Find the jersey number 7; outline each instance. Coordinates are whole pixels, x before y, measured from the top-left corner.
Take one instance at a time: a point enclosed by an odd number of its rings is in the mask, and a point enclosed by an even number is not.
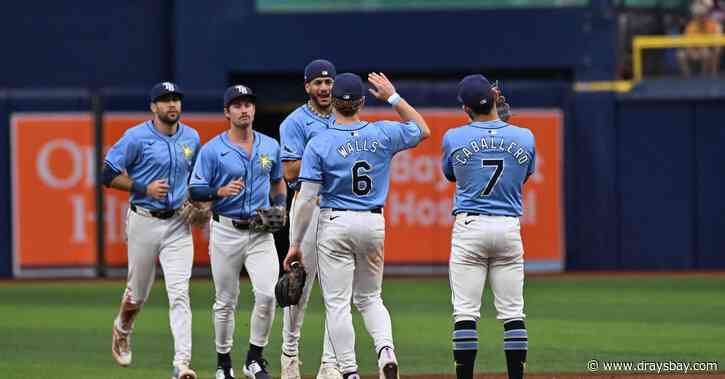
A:
[[[502,159],[492,160],[482,159],[482,168],[491,167],[496,168],[484,189],[480,193],[479,197],[485,197],[490,195],[498,181],[500,177],[503,172],[504,166],[504,162]]]

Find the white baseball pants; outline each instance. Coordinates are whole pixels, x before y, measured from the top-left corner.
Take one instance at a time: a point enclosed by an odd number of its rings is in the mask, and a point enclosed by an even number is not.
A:
[[[381,295],[384,261],[385,222],[382,214],[367,212],[345,211],[334,211],[322,208],[318,223],[318,268],[326,311],[327,329],[341,372],[346,373],[358,370],[355,353],[355,333],[353,328],[350,302],[352,301],[361,313],[366,328],[374,342],[376,353],[385,346],[393,347],[392,327],[389,312],[383,303]]]
[[[456,218],[453,229],[451,253],[450,257],[449,278],[452,291],[453,316],[455,321],[467,320],[478,321],[480,317],[481,299],[486,279],[488,279],[494,298],[494,304],[499,320],[523,319],[525,316],[523,312],[524,304],[523,295],[524,273],[523,244],[521,239],[519,219],[514,217],[480,215],[476,216],[466,216],[460,213]]]
[[[135,304],[143,304],[147,299],[154,281],[157,257],[159,258],[165,281],[169,304],[169,317],[175,352],[173,361],[173,365],[188,364],[191,360],[192,341],[191,337],[192,317],[189,294],[189,284],[193,263],[193,242],[190,226],[184,223],[178,215],[165,220],[141,215],[129,209],[127,216],[128,270],[127,287],[125,292]]]
[[[279,263],[272,234],[243,230],[212,220],[210,224],[210,239],[209,243],[212,274],[215,287],[215,302],[213,306],[216,349],[218,353],[229,353],[233,345],[235,325],[235,316],[239,293],[239,278],[243,264],[249,274],[253,289],[254,303],[251,315],[249,343],[262,347],[267,345],[275,313],[275,304],[274,290],[279,274]]]
[[[299,343],[301,336],[301,330],[304,319],[305,310],[309,301],[311,292],[318,273],[317,260],[317,237],[318,221],[320,210],[316,207],[311,218],[309,227],[305,235],[301,246],[302,256],[305,271],[307,275],[305,285],[298,305],[289,306],[284,308],[283,331],[283,339],[282,352],[290,356],[295,356],[299,354]],[[328,365],[336,365],[336,360],[329,337],[327,328],[325,328],[323,340],[322,363]],[[290,208],[290,212],[289,219],[293,221],[296,196]]]

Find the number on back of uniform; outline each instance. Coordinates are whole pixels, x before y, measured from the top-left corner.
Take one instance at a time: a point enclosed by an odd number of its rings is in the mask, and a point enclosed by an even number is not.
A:
[[[489,196],[495,187],[500,177],[503,172],[504,166],[504,161],[501,159],[492,160],[486,159],[482,159],[482,168],[487,169],[486,171],[490,171],[493,167],[493,171],[488,182],[485,187],[480,193],[480,197],[484,197]]]
[[[372,166],[366,161],[356,161],[352,168],[352,192],[358,196],[364,196],[368,194],[372,191],[373,183],[372,178],[365,174],[370,172],[372,170]]]

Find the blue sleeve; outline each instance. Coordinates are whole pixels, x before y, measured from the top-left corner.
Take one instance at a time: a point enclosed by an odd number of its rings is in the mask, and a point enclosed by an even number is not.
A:
[[[195,162],[189,185],[191,187],[210,187],[215,175],[215,171],[216,163],[214,159],[214,149],[207,144],[201,148],[198,159]]]
[[[450,146],[448,139],[448,134],[445,134],[443,140],[443,149],[442,147],[443,152],[442,159],[442,170],[446,179],[452,182],[456,181],[455,175],[453,170],[453,166],[451,160],[451,150]]]
[[[140,157],[140,148],[141,142],[137,139],[129,132],[127,131],[120,140],[115,143],[108,152],[105,159],[106,164],[116,172],[121,173],[126,170]]]
[[[412,148],[418,145],[421,140],[422,133],[416,122],[410,121],[404,123],[392,121],[383,121],[379,122],[382,129],[391,140],[393,144],[393,148],[396,153],[403,150]]]
[[[270,179],[276,182],[282,179],[282,167],[280,156],[281,156],[280,152],[280,148],[278,144],[274,140],[275,150],[274,159],[272,171],[270,174]]]
[[[322,182],[322,154],[317,150],[322,150],[320,145],[327,145],[322,141],[318,141],[318,138],[313,138],[307,146],[304,152],[298,181],[304,181],[320,183]]]
[[[305,136],[303,131],[298,122],[291,117],[287,117],[281,124],[280,129],[281,161],[289,161],[300,160],[305,149]]]
[[[201,149],[201,146],[200,139],[197,132],[197,134],[195,140],[196,144],[194,152],[191,163],[193,167],[194,166],[195,166],[197,160]]]
[[[531,138],[531,159],[529,163],[528,171],[527,172],[527,176],[528,176],[532,175],[535,171],[536,156],[535,145],[535,140],[532,133]]]

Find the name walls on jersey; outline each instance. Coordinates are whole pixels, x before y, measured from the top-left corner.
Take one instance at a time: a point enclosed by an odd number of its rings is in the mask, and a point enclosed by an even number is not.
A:
[[[406,150],[396,155],[391,166],[391,188],[385,210],[388,223],[392,226],[404,225],[409,226],[449,226],[453,224],[454,219],[451,213],[453,206],[453,194],[455,190],[455,184],[448,182],[442,172],[440,156],[429,154],[416,154],[414,150]],[[537,190],[532,186],[525,186],[523,201],[524,212],[521,220],[521,224],[535,224],[537,220]],[[529,182],[540,183],[544,180],[543,173],[538,168],[546,159],[539,153],[536,163],[537,171],[529,178]],[[528,164],[528,160],[521,164]]]
[[[75,113],[26,113],[11,116],[12,134],[14,216],[14,248],[19,267],[73,267],[94,265],[97,259],[96,244],[95,159],[93,120],[89,114]],[[128,193],[106,188],[104,195],[104,209],[106,260],[111,266],[124,266],[126,262],[125,230],[128,207]],[[148,119],[147,114],[108,114],[104,121],[104,151],[108,150],[123,134],[129,128]],[[185,116],[183,120],[198,129],[203,143],[229,126],[222,116]],[[195,242],[197,261],[204,263],[209,262],[206,250],[208,236],[199,231],[195,231]],[[38,221],[52,217],[53,227],[43,229],[43,238],[37,238]]]
[[[368,152],[375,153],[377,149],[380,144],[378,140],[366,140],[360,141],[359,139],[355,139],[354,142],[355,143],[351,142],[338,146],[337,153],[343,158],[347,158],[351,154],[357,152]]]

